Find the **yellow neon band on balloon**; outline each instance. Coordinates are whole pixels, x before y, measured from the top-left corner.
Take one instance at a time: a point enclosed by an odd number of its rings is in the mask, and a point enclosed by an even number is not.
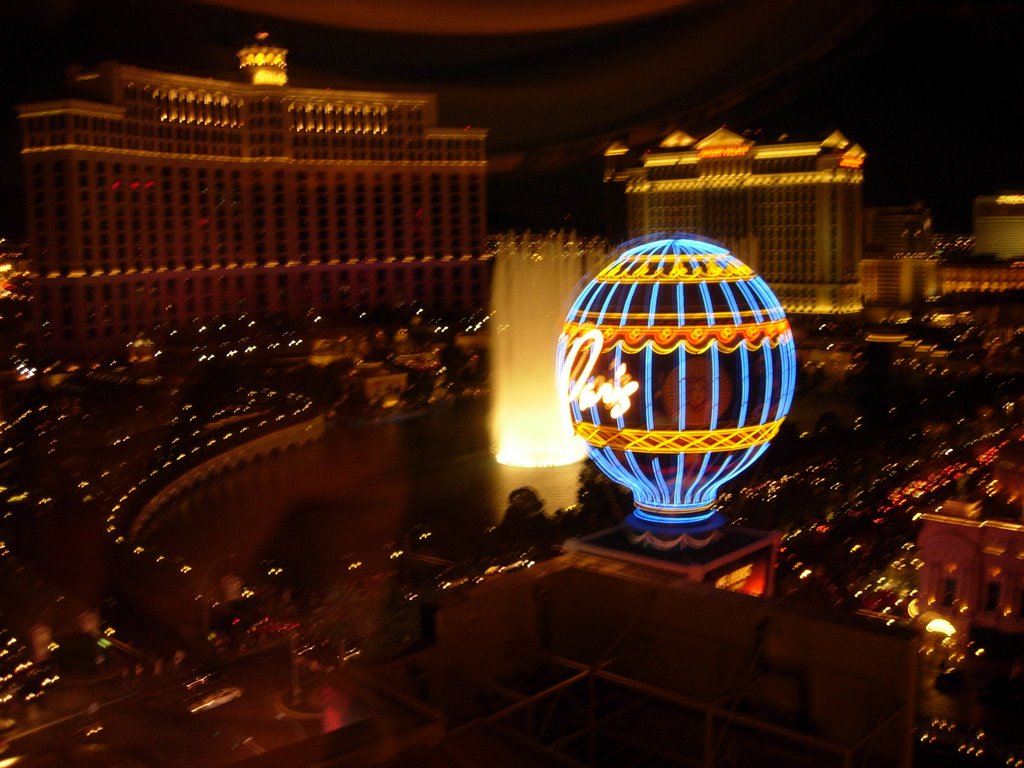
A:
[[[756,275],[749,267],[733,259],[722,265],[722,254],[702,254],[668,257],[664,255],[644,254],[617,261],[602,270],[594,279],[598,282],[613,283],[624,282],[647,283],[662,282],[681,283],[698,282],[710,279],[716,282],[732,282],[750,279]],[[693,266],[692,261],[698,261],[697,266]]]
[[[693,321],[698,324],[707,325],[710,319],[714,319],[717,324],[760,324],[773,321],[769,319],[763,319],[773,310],[777,310],[779,316],[783,314],[782,307],[775,307],[760,311],[756,314],[753,310],[748,310],[709,312],[702,310],[698,312],[688,312],[681,314],[684,322]],[[680,317],[680,313],[674,312],[651,312],[640,315],[645,319],[652,319],[656,323],[677,327]],[[624,316],[628,320],[635,320],[639,315],[635,312],[625,312],[603,311],[601,315],[602,319],[602,326],[619,324]],[[589,312],[580,315],[582,318],[596,316],[597,312]]]
[[[575,425],[576,433],[586,442],[597,449],[606,447],[616,450],[661,454],[700,453],[732,451],[760,445],[774,438],[781,426],[783,419],[764,424],[731,429],[681,431],[669,430],[622,429],[612,426],[597,425],[587,422],[580,422]]]
[[[602,335],[605,350],[619,344],[627,353],[637,353],[650,344],[658,354],[669,354],[682,345],[691,354],[701,354],[715,344],[720,351],[733,352],[743,343],[751,352],[760,349],[766,341],[771,348],[778,347],[779,343],[791,337],[791,330],[787,319],[762,323],[701,325],[693,326],[597,326],[590,324],[566,323],[563,331],[570,343],[576,338],[598,330]]]

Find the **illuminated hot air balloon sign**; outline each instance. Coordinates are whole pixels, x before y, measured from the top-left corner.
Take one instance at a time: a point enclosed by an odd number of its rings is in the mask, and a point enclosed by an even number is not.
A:
[[[576,433],[586,441],[591,459],[609,478],[632,489],[635,507],[624,522],[632,541],[664,549],[702,546],[713,540],[725,520],[715,506],[718,488],[757,461],[777,432],[792,403],[796,372],[796,358],[792,332],[781,305],[765,281],[723,247],[685,234],[663,239],[654,239],[626,248],[579,291],[571,306],[558,345],[558,389]]]

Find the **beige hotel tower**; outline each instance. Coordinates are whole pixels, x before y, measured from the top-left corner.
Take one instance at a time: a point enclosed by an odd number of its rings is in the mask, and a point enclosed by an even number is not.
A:
[[[787,313],[851,313],[861,308],[858,268],[862,253],[862,166],[866,153],[836,130],[822,141],[802,142],[783,140],[767,144],[722,128],[699,140],[681,131],[674,132],[638,160],[630,159],[630,149],[617,143],[606,150],[605,182],[622,184],[625,195],[629,236],[658,232],[686,231],[718,240],[763,277],[779,297]]]
[[[74,67],[67,72],[71,98],[19,106],[26,191],[28,233],[35,274],[36,321],[40,351],[81,357],[120,349],[141,333],[231,314],[298,316],[308,312],[410,305],[443,310],[469,310],[487,305],[488,264],[481,251],[486,230],[485,129],[438,127],[438,101],[434,94],[365,92],[295,87],[288,83],[285,50],[261,36],[237,53],[247,83],[188,76],[106,62],[91,70]]]

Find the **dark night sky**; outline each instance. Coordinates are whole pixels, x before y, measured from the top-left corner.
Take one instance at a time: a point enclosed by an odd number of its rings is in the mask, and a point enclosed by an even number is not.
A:
[[[761,129],[767,139],[786,131],[795,139],[815,139],[837,127],[868,150],[864,198],[868,204],[901,204],[923,199],[935,213],[937,230],[957,231],[969,229],[971,200],[977,195],[1024,186],[1024,156],[1011,143],[1020,126],[1015,105],[1024,89],[1024,68],[1017,53],[1024,17],[1021,4],[997,0],[720,0],[450,0],[290,0],[5,0],[0,11],[0,44],[8,55],[1,75],[7,102],[0,124],[0,234],[21,234],[23,211],[15,104],[63,96],[63,68],[108,59],[175,72],[238,80],[234,51],[262,26],[289,49],[289,74],[293,85],[436,91],[440,96],[440,124],[488,127],[490,229],[542,229],[569,224],[588,234],[604,232],[601,151],[613,140],[650,144],[676,126],[698,136],[726,123],[734,130]],[[293,14],[289,19],[249,13],[238,8]]]

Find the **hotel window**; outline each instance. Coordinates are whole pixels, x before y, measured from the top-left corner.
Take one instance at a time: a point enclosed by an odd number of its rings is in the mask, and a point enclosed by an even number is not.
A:
[[[404,228],[403,179],[402,174],[394,173],[391,178],[390,203],[391,207],[392,233],[395,251],[399,253],[404,252]]]
[[[366,190],[365,177],[361,174],[357,174],[355,186],[356,254],[357,258],[365,259],[366,255],[367,241],[367,221]]]
[[[373,203],[374,236],[375,254],[378,258],[385,257],[385,206],[386,205],[384,184],[381,174],[375,174],[372,191]]]
[[[984,610],[987,612],[994,612],[998,610],[1000,598],[1001,590],[1000,582],[996,581],[991,581],[987,584],[985,605]]]
[[[956,598],[957,578],[948,577],[943,580],[943,588],[941,605],[944,607],[952,607]]]

